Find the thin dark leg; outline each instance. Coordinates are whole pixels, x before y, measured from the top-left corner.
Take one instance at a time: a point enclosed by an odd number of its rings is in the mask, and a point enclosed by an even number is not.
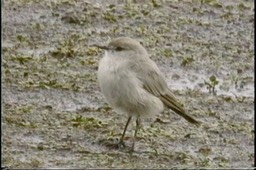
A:
[[[129,117],[126,124],[122,135],[119,142],[119,146],[123,147],[124,145],[124,140],[123,142],[125,134],[128,126],[132,118],[132,116],[129,116]]]
[[[136,120],[136,126],[134,136],[132,147],[132,151],[134,151],[135,144],[137,133],[140,127],[140,119],[139,116]]]

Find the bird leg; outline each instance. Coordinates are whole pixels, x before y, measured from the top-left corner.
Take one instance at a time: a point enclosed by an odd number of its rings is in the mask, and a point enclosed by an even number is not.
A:
[[[133,142],[132,146],[131,151],[134,151],[135,144],[137,133],[140,127],[140,120],[139,116],[136,120],[136,126],[134,136]]]
[[[122,135],[118,144],[118,147],[121,148],[125,147],[124,138],[127,128],[132,118],[132,116],[129,116],[129,117],[126,124]]]

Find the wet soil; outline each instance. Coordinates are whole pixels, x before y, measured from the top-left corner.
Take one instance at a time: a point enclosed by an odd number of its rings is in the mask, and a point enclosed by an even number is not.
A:
[[[2,20],[3,25],[2,58],[2,96],[3,100],[2,109],[2,166],[13,168],[174,168],[248,168],[253,167],[254,153],[254,42],[254,3],[250,0],[204,0],[200,1],[192,0],[154,0],[150,1],[140,0],[89,0],[85,1],[81,0],[9,0],[3,2]],[[109,145],[118,142],[128,116],[116,112],[106,104],[98,86],[96,74],[99,60],[104,52],[90,45],[95,44],[105,44],[111,39],[120,36],[129,36],[142,42],[152,58],[163,72],[170,88],[192,116],[204,123],[201,127],[193,126],[171,111],[167,110],[155,119],[144,119],[136,141],[135,152],[131,153],[127,151],[132,144],[135,122],[128,128],[125,142],[128,147],[123,149],[115,149]]]

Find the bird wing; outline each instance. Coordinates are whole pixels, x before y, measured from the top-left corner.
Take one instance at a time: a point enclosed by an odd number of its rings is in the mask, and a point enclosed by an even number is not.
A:
[[[199,124],[199,122],[187,114],[186,113],[186,112],[182,106],[176,99],[176,98],[169,88],[156,64],[151,60],[149,60],[150,62],[147,61],[142,63],[138,62],[133,66],[136,71],[137,76],[139,80],[143,83],[143,88],[147,90],[150,93],[156,96],[170,109],[184,118],[189,122],[195,124]]]

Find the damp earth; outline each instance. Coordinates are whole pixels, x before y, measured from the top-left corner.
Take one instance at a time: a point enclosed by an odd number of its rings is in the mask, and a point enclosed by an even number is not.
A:
[[[237,0],[153,0],[149,1],[143,0],[47,0],[43,1],[35,0],[9,0],[3,2],[2,21],[3,25],[2,58],[2,111],[2,166],[13,168],[174,168],[224,168],[253,167],[254,153],[254,44],[254,3],[250,0],[241,1]],[[171,111],[167,110],[153,119],[144,119],[136,141],[135,152],[131,153],[125,149],[116,149],[108,146],[118,141],[128,116],[116,112],[106,104],[97,84],[97,71],[98,63],[104,52],[90,45],[95,44],[106,44],[110,39],[121,36],[128,36],[139,40],[148,51],[152,60],[156,62],[163,73],[169,86],[190,115],[204,123],[200,128],[192,125]],[[126,146],[131,146],[135,123],[133,119],[133,124],[129,126],[125,140]]]

